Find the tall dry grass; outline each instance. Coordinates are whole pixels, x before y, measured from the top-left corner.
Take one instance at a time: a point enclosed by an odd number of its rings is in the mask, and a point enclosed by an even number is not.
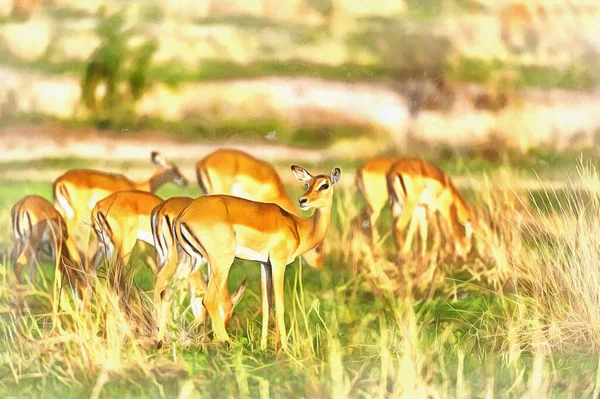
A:
[[[56,283],[44,280],[34,288],[29,284],[17,290],[11,280],[10,261],[0,271],[0,335],[2,339],[0,358],[0,391],[12,392],[30,381],[75,390],[91,397],[103,397],[115,382],[161,397],[219,396],[404,397],[457,398],[506,396],[521,397],[549,397],[561,383],[576,396],[600,393],[600,374],[596,373],[596,361],[592,370],[577,376],[563,375],[556,369],[555,356],[562,352],[597,353],[600,341],[598,213],[600,209],[598,172],[589,164],[579,163],[578,173],[564,193],[541,186],[545,194],[519,193],[497,183],[514,181],[520,177],[511,170],[472,181],[476,194],[472,203],[479,218],[474,251],[466,262],[409,259],[399,266],[390,256],[391,240],[383,233],[380,251],[372,251],[365,235],[351,227],[353,217],[361,213],[352,190],[342,190],[335,204],[333,225],[327,243],[328,268],[307,282],[308,271],[300,263],[288,277],[286,310],[290,345],[289,353],[260,352],[258,345],[259,323],[258,311],[234,320],[230,329],[235,345],[229,352],[211,343],[208,328],[191,325],[185,313],[169,324],[169,346],[159,352],[154,348],[154,309],[148,293],[141,290],[128,278],[120,288],[107,283],[101,272],[95,282],[92,308],[82,312],[65,294],[62,308],[53,307]],[[438,307],[455,311],[452,320],[436,314]],[[454,309],[480,297],[484,300],[464,311]],[[123,295],[133,298],[129,307],[124,306]],[[21,311],[23,299],[28,305]]]

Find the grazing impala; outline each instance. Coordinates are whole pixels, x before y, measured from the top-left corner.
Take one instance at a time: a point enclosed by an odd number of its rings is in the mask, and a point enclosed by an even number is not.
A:
[[[390,168],[399,158],[389,157],[377,157],[366,162],[356,171],[356,185],[363,196],[367,205],[365,211],[366,215],[366,220],[362,214],[360,222],[368,220],[371,237],[371,242],[373,245],[377,243],[379,236],[376,227],[376,223],[380,215],[382,210],[389,201],[390,197],[388,190],[387,179],[387,173]]]
[[[35,279],[35,264],[37,255],[40,251],[49,253],[54,260],[58,279],[63,272],[67,277],[76,297],[79,293],[79,298],[85,303],[90,298],[87,294],[88,284],[79,254],[72,237],[69,233],[65,222],[62,217],[49,201],[39,195],[31,195],[23,198],[16,203],[11,210],[12,223],[15,242],[10,256],[15,260],[14,269],[17,281],[22,283],[22,273],[24,266],[28,264],[30,279],[33,283]]]
[[[154,302],[158,312],[159,328],[157,347],[161,348],[166,326],[167,308],[170,302],[171,291],[168,287],[169,281],[175,273],[180,279],[188,278],[191,309],[197,321],[204,321],[206,317],[206,311],[198,296],[200,291],[205,292],[205,282],[199,267],[207,262],[199,257],[191,257],[184,252],[174,236],[173,223],[183,209],[192,202],[192,198],[186,197],[173,197],[163,202],[153,209],[151,213],[151,226],[153,237],[156,257],[157,273],[154,289]],[[232,302],[235,306],[245,289],[245,282],[240,285],[232,297]]]
[[[80,222],[89,217],[91,211],[97,202],[115,192],[129,190],[138,190],[150,192],[155,192],[159,187],[168,182],[172,182],[181,186],[187,186],[187,180],[180,172],[176,165],[170,162],[157,152],[151,152],[151,160],[159,167],[147,181],[135,182],[120,174],[114,174],[91,170],[70,170],[55,180],[53,187],[55,206],[63,215],[67,223],[68,230],[74,235],[78,228]]]
[[[194,262],[195,259],[186,255],[177,243],[173,234],[172,225],[174,220],[187,205],[192,202],[192,198],[186,197],[173,197],[161,203],[152,210],[150,219],[155,251],[157,270],[156,280],[154,286],[154,301],[158,314],[159,330],[158,334],[157,347],[161,348],[166,326],[167,309],[171,293],[168,287],[169,280],[178,269],[187,268],[184,272],[188,275],[190,300],[193,314],[197,320],[204,320],[206,313],[202,303],[198,304],[196,296],[198,288],[205,288],[199,268],[202,262]]]
[[[296,178],[307,185],[307,192],[299,198],[298,203],[302,210],[314,209],[312,217],[304,218],[292,214],[275,204],[255,202],[227,195],[206,196],[195,199],[179,216],[174,227],[177,238],[184,251],[191,256],[206,259],[209,267],[209,282],[203,303],[212,320],[217,340],[228,342],[229,338],[225,327],[232,314],[232,303],[227,290],[227,281],[230,268],[235,258],[261,262],[262,319],[261,348],[266,348],[271,288],[275,290],[276,326],[280,334],[282,349],[287,350],[287,337],[284,319],[284,277],[286,268],[295,258],[312,249],[323,241],[329,228],[334,186],[339,180],[341,172],[339,168],[333,169],[330,176],[324,175],[311,176],[304,168],[293,165],[292,170]]]
[[[181,254],[171,229],[173,220],[192,199],[185,197],[177,197],[164,201],[152,193],[136,190],[117,192],[99,201],[92,211],[92,219],[100,246],[93,263],[96,268],[105,257],[111,258],[115,255],[126,265],[136,242],[140,240],[154,246],[156,255],[157,277],[155,285],[155,297],[159,318],[159,332],[158,347],[162,346],[166,322],[167,288],[168,281],[176,271],[183,278],[189,279],[192,310],[197,320],[205,319],[204,307],[194,299],[199,290],[203,290],[205,284],[199,269],[202,262],[194,258],[187,257]],[[245,289],[245,283],[241,284],[232,298],[235,304]]]
[[[119,261],[126,267],[132,251],[137,241],[140,240],[153,246],[154,244],[150,220],[151,211],[162,202],[161,198],[149,192],[136,190],[116,192],[97,202],[92,211],[92,221],[99,245],[95,258],[92,264],[96,268],[105,257],[112,258],[116,252]]]
[[[289,213],[299,216],[297,209],[288,195],[282,182],[274,167],[269,163],[258,159],[245,152],[232,149],[218,149],[196,163],[196,170],[198,182],[204,193],[210,195],[219,194],[230,195],[258,202],[271,203],[277,204]],[[324,258],[321,244],[306,253],[301,257],[311,266],[321,270],[324,266]]]
[[[425,255],[427,244],[428,217],[438,212],[443,220],[448,223],[454,241],[456,254],[464,258],[471,250],[472,225],[475,221],[472,212],[448,176],[437,167],[421,159],[399,159],[392,165],[387,174],[388,188],[392,201],[392,211],[394,219],[394,236],[398,250],[405,254],[410,251],[413,237],[418,227],[420,231],[422,256]],[[440,240],[436,234],[433,249],[434,254],[439,250]],[[404,243],[402,237],[406,223],[410,222]]]

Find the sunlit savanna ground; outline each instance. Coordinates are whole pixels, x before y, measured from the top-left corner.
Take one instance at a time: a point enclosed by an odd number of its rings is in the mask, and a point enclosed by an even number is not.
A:
[[[100,270],[91,311],[85,314],[66,308],[60,311],[52,308],[53,266],[41,264],[37,282],[17,290],[11,282],[12,263],[4,257],[0,271],[0,391],[2,397],[391,397],[597,397],[600,390],[597,352],[600,345],[600,285],[598,224],[598,179],[593,164],[570,155],[561,158],[534,156],[523,162],[499,163],[471,160],[439,163],[456,180],[479,216],[476,249],[467,262],[442,262],[432,281],[425,278],[409,291],[406,270],[419,269],[428,277],[433,271],[429,264],[410,259],[400,267],[394,263],[394,246],[387,232],[391,224],[390,210],[385,210],[378,227],[384,238],[382,246],[386,256],[374,257],[361,234],[351,229],[351,220],[363,210],[364,203],[348,180],[335,194],[332,226],[326,241],[327,263],[323,272],[295,263],[288,267],[286,278],[286,314],[290,347],[289,353],[274,353],[271,327],[268,351],[259,350],[260,320],[260,277],[258,264],[236,261],[230,277],[230,291],[247,277],[248,287],[228,327],[234,346],[227,350],[212,343],[209,329],[192,325],[191,311],[186,311],[169,326],[170,341],[161,351],[154,348],[155,331],[152,327],[152,275],[145,255],[138,248],[132,258],[134,279],[120,294],[130,296],[131,307],[128,313],[119,308],[113,294],[109,293]],[[51,181],[12,181],[0,182],[0,247],[7,250],[12,244],[9,207],[23,195],[37,193],[51,199]],[[306,167],[321,173],[341,164],[343,179],[351,179],[358,164],[334,160]],[[158,193],[165,198],[174,195],[200,195],[194,183],[186,190],[166,185]],[[84,160],[51,161],[53,169],[86,166]],[[19,291],[30,309],[21,313],[16,305]],[[288,185],[289,192],[297,197],[303,185]],[[176,308],[184,312],[188,301]],[[514,190],[521,199],[513,202]],[[279,172],[287,173],[283,162]]]

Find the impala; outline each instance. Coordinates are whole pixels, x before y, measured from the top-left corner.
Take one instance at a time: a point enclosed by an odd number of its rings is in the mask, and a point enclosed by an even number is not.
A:
[[[137,241],[140,240],[154,247],[154,241],[151,228],[150,217],[152,210],[162,202],[161,198],[152,193],[136,190],[116,192],[97,202],[91,213],[92,221],[99,245],[92,267],[97,268],[105,257],[112,258],[116,252],[118,260],[122,262],[123,266],[127,265],[131,253]]]
[[[182,175],[177,166],[170,162],[159,153],[155,151],[151,153],[151,161],[159,167],[147,181],[135,182],[122,175],[91,170],[69,170],[54,181],[53,188],[55,205],[67,222],[68,231],[75,235],[81,221],[88,220],[91,211],[97,202],[115,192],[129,190],[138,190],[150,192],[154,192],[165,183],[172,182],[183,187],[188,184],[186,178]]]
[[[194,317],[198,321],[204,321],[206,317],[206,311],[198,296],[200,292],[204,293],[207,279],[199,269],[202,264],[206,263],[203,259],[193,258],[183,252],[174,235],[172,225],[183,209],[192,202],[192,198],[186,197],[173,197],[163,202],[151,211],[151,226],[153,237],[156,257],[157,273],[154,289],[154,302],[158,312],[159,328],[157,347],[161,348],[165,332],[167,309],[172,292],[168,287],[169,280],[176,274],[178,278],[188,280],[190,303]],[[245,290],[245,280],[232,296],[232,304],[236,304]]]
[[[180,277],[189,281],[192,311],[197,320],[205,319],[204,308],[196,299],[199,290],[203,289],[205,284],[199,269],[201,263],[180,254],[178,269],[178,248],[170,227],[174,219],[179,213],[193,199],[185,197],[176,197],[165,201],[153,194],[143,191],[132,190],[117,192],[98,202],[92,212],[92,218],[100,247],[92,264],[97,267],[105,257],[112,258],[115,254],[125,267],[135,244],[139,240],[151,245],[155,248],[156,262],[155,302],[159,317],[159,337],[157,346],[161,347],[166,323],[166,307],[168,302],[165,294],[170,294],[166,288],[169,278],[177,271]],[[235,303],[246,288],[243,282],[233,297]]]
[[[391,201],[390,194],[388,189],[387,174],[392,165],[401,159],[394,157],[379,157],[367,161],[356,171],[356,185],[364,198],[366,202],[366,208],[363,214],[358,217],[363,229],[368,222],[371,238],[371,244],[374,245],[379,241],[379,235],[377,231],[376,224],[384,207]],[[396,228],[401,232],[405,230],[411,220],[412,214],[412,209],[407,209],[402,215]],[[440,233],[436,229],[435,233]]]
[[[387,173],[390,168],[399,158],[389,157],[378,157],[370,160],[357,169],[356,176],[356,186],[366,201],[366,219],[361,215],[361,221],[368,220],[369,227],[371,235],[371,241],[373,246],[379,239],[376,227],[376,223],[380,216],[382,210],[389,201],[390,197],[388,190],[387,177]]]
[[[271,203],[277,204],[289,213],[299,216],[297,209],[288,195],[282,182],[274,167],[268,162],[260,160],[245,152],[232,149],[218,149],[196,163],[196,172],[199,185],[203,192],[210,195],[219,194],[230,195],[258,202]],[[321,270],[324,266],[324,258],[321,244],[306,253],[301,257],[311,266]]]
[[[261,348],[266,348],[271,288],[275,292],[276,328],[280,334],[282,349],[287,350],[286,330],[284,320],[284,279],[286,267],[297,257],[319,245],[325,237],[329,228],[334,186],[339,180],[341,172],[339,168],[333,169],[330,175],[311,176],[304,168],[293,165],[292,170],[296,178],[307,185],[307,192],[298,199],[299,207],[304,210],[315,209],[312,216],[303,218],[290,213],[277,204],[255,202],[241,198],[225,195],[200,196],[184,209],[176,221],[174,227],[177,238],[184,251],[191,256],[208,260],[209,282],[203,303],[211,318],[217,340],[228,342],[229,338],[225,327],[232,314],[233,306],[227,290],[227,281],[230,268],[235,258],[261,262],[262,319]]]
[[[183,209],[192,202],[192,198],[186,197],[173,197],[161,203],[152,210],[150,219],[155,251],[157,272],[154,288],[154,302],[158,313],[159,327],[157,347],[161,348],[165,330],[167,309],[171,292],[167,287],[169,280],[177,270],[181,274],[178,269],[188,269],[181,271],[188,276],[189,284],[190,303],[195,319],[204,321],[206,313],[204,307],[196,298],[198,288],[205,288],[199,268],[202,262],[194,262],[195,259],[188,256],[181,249],[174,237],[172,227],[173,222]]]
[[[404,254],[410,251],[413,237],[419,227],[421,242],[421,255],[424,256],[427,247],[428,217],[438,212],[444,222],[448,224],[453,237],[456,254],[464,258],[471,251],[472,225],[475,221],[472,212],[448,176],[437,167],[422,159],[398,159],[390,168],[387,174],[388,188],[392,201],[392,211],[394,219],[393,231],[397,247]],[[439,252],[440,240],[437,234],[433,246],[433,253]],[[410,222],[404,243],[402,237],[406,223]]]
[[[87,294],[89,284],[85,275],[86,271],[82,269],[82,263],[73,239],[69,233],[65,222],[60,214],[49,201],[38,195],[30,195],[19,200],[12,208],[11,213],[13,232],[15,240],[11,253],[11,258],[15,260],[14,270],[17,281],[21,284],[23,268],[28,265],[30,280],[35,281],[35,263],[39,252],[49,253],[55,263],[58,282],[61,278],[61,273],[65,273],[76,297],[79,293],[79,299],[86,303],[89,298]]]

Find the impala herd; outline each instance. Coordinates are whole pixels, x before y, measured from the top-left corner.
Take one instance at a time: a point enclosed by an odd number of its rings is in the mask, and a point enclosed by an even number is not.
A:
[[[136,242],[143,241],[155,248],[155,272],[154,301],[158,317],[158,348],[163,344],[171,295],[185,282],[189,292],[191,309],[197,321],[203,321],[210,316],[216,341],[228,342],[227,323],[245,288],[245,280],[231,296],[227,288],[229,271],[235,258],[259,262],[261,266],[262,319],[261,348],[266,348],[270,309],[275,305],[275,328],[283,350],[288,349],[284,319],[284,279],[286,267],[300,255],[311,267],[322,268],[324,264],[322,244],[330,225],[334,188],[340,179],[341,171],[336,167],[328,174],[313,175],[300,166],[292,165],[291,169],[296,178],[306,186],[306,192],[296,200],[299,209],[314,211],[310,217],[301,217],[273,166],[242,151],[221,148],[196,163],[197,180],[204,194],[198,198],[174,197],[164,200],[153,193],[168,181],[184,187],[189,183],[176,166],[156,151],[150,156],[157,169],[147,181],[135,182],[122,175],[90,170],[68,170],[53,183],[54,205],[38,195],[27,196],[13,206],[11,213],[15,243],[11,253],[16,279],[21,284],[23,267],[29,266],[30,280],[34,280],[36,256],[42,253],[52,256],[56,266],[57,278],[66,277],[75,296],[84,309],[89,303],[96,269],[105,260],[111,261],[114,257],[125,268]],[[379,236],[375,227],[383,207],[391,200],[393,217],[393,234],[400,258],[410,256],[414,235],[419,232],[421,257],[427,252],[428,234],[433,236],[432,253],[439,251],[442,237],[439,230],[431,229],[429,221],[438,214],[441,222],[438,227],[450,233],[455,255],[464,257],[470,252],[473,227],[476,222],[471,211],[447,175],[434,165],[419,159],[382,157],[367,161],[356,173],[356,183],[367,204],[362,227],[369,228],[372,246],[376,244]],[[87,224],[92,226],[95,233],[91,238],[80,229]],[[119,273],[108,278],[120,279]]]

